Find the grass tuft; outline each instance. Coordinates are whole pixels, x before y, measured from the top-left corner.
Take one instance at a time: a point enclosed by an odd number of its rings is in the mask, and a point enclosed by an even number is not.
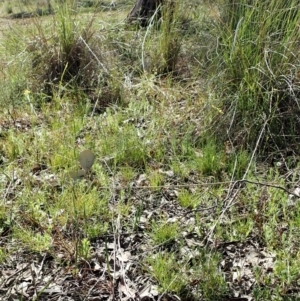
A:
[[[299,34],[297,23],[299,19],[299,12],[297,3],[293,0],[287,1],[273,1],[269,2],[255,1],[250,2],[244,0],[236,2],[225,1],[220,8],[220,13],[217,25],[218,44],[212,50],[212,70],[217,76],[214,82],[217,88],[224,99],[223,109],[226,113],[227,118],[222,118],[221,127],[227,129],[226,136],[230,138],[234,144],[244,147],[250,146],[252,151],[257,144],[261,152],[265,153],[283,148],[288,144],[293,145],[297,149],[298,142],[295,133],[299,125],[296,116],[298,111],[297,96],[299,92],[297,59]],[[264,135],[258,140],[261,131]]]

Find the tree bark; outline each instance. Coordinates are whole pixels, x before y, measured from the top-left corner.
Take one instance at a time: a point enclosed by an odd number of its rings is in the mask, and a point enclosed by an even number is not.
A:
[[[160,4],[162,4],[164,0],[137,0],[137,1],[133,8],[130,12],[127,17],[128,22],[132,23],[133,22],[137,21],[141,26],[147,26],[151,18],[154,14],[158,8]],[[158,10],[158,17],[160,16],[160,12]]]

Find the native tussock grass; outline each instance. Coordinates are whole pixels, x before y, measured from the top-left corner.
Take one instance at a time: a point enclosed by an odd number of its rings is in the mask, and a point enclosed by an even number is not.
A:
[[[252,148],[257,143],[262,152],[274,152],[284,151],[286,145],[289,144],[298,149],[298,137],[296,133],[297,123],[299,80],[298,73],[299,63],[298,42],[300,33],[297,29],[299,18],[299,4],[295,1],[271,1],[270,3],[254,1],[250,4],[246,1],[240,1],[236,3],[230,3],[224,0],[224,5],[220,7],[219,12],[215,12],[216,17],[219,21],[215,32],[217,45],[212,46],[212,52],[210,57],[214,62],[210,66],[216,75],[214,83],[219,86],[219,90],[227,100],[225,104],[230,124],[228,135],[234,143],[240,144],[241,140]],[[259,142],[255,140],[262,129],[264,133]]]
[[[0,55],[3,62],[0,101],[0,175],[1,191],[0,214],[0,265],[11,266],[13,256],[17,253],[28,259],[39,254],[68,267],[74,277],[84,277],[99,264],[107,282],[112,283],[112,271],[117,273],[116,257],[134,261],[134,268],[123,277],[128,280],[133,274],[154,279],[159,293],[174,293],[184,300],[216,300],[234,292],[251,295],[257,300],[289,296],[297,286],[299,262],[299,204],[294,190],[298,181],[297,162],[288,148],[284,143],[296,146],[298,78],[297,23],[299,19],[296,3],[279,1],[268,3],[253,1],[252,6],[240,1],[233,6],[225,1],[212,5],[194,2],[184,9],[180,0],[172,18],[166,9],[161,22],[144,29],[131,27],[123,22],[129,7],[120,5],[117,11],[75,11],[74,3],[51,3],[56,14],[13,26],[1,39]],[[91,169],[83,173],[81,155],[83,150],[90,150],[95,156]]]

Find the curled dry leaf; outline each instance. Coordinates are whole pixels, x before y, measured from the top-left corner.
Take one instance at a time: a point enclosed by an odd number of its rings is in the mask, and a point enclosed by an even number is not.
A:
[[[81,152],[79,156],[79,161],[82,168],[86,171],[88,171],[92,166],[94,162],[95,158],[94,154],[89,150],[85,150]]]

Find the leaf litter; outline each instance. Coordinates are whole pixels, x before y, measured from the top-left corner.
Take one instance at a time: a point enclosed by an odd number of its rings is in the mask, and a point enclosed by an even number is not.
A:
[[[111,174],[111,197],[108,204],[109,211],[114,212],[114,218],[110,223],[110,232],[99,236],[91,241],[91,256],[87,259],[82,258],[75,264],[76,251],[75,242],[62,246],[61,242],[68,234],[68,228],[53,230],[54,243],[52,251],[36,254],[16,246],[14,241],[9,241],[7,229],[1,233],[0,247],[17,248],[1,266],[0,277],[0,296],[5,296],[5,300],[23,299],[28,300],[38,297],[39,300],[184,300],[184,295],[178,297],[175,293],[162,291],[150,272],[151,266],[145,266],[145,258],[162,254],[175,253],[178,261],[183,267],[201,255],[199,251],[203,249],[218,252],[222,258],[219,265],[220,272],[225,276],[230,294],[222,300],[254,300],[252,288],[261,285],[260,280],[263,276],[273,272],[276,261],[276,254],[267,249],[260,239],[260,235],[255,231],[251,232],[245,241],[219,241],[215,234],[211,235],[212,223],[219,215],[219,208],[226,208],[227,193],[224,187],[224,198],[212,196],[202,201],[193,209],[180,206],[178,200],[181,184],[193,194],[197,193],[196,185],[203,185],[202,192],[204,196],[209,190],[210,179],[206,183],[195,174],[191,173],[184,180],[171,170],[158,166],[158,172],[165,176],[158,187],[151,187],[148,175],[141,170],[134,179],[124,183],[117,175]],[[47,165],[41,163],[32,167],[28,175],[16,168],[11,176],[1,178],[3,200],[8,204],[13,202],[17,194],[21,193],[24,181],[31,179],[32,187],[60,187],[62,181],[58,176],[51,172]],[[179,222],[181,232],[172,240],[155,246],[149,239],[151,224],[162,218],[168,226]],[[95,161],[95,155],[89,149],[79,153],[78,161],[80,168],[69,173],[70,177],[75,180],[83,179],[89,175],[93,181],[94,174],[89,173]],[[120,200],[130,204],[129,216],[121,218],[114,209]],[[188,290],[192,295],[201,280],[191,268],[191,278]],[[290,194],[288,206],[295,207],[298,200]],[[219,223],[225,225],[231,220],[230,214],[225,215]],[[128,231],[126,224],[135,224],[134,231]],[[98,159],[105,169],[107,161]],[[125,190],[126,200],[121,195]],[[296,187],[295,194],[299,193]]]
[[[215,240],[205,241],[210,227],[204,226],[210,224],[211,216],[216,214],[216,207],[202,207],[203,211],[185,209],[178,205],[177,199],[178,193],[175,183],[179,180],[173,178],[173,173],[169,172],[170,176],[159,191],[153,192],[145,174],[141,174],[129,184],[131,188],[130,200],[137,204],[142,202],[144,208],[137,222],[137,231],[133,233],[128,233],[118,218],[113,221],[114,234],[97,238],[92,244],[92,257],[88,260],[81,260],[74,273],[70,267],[66,267],[56,260],[61,257],[62,262],[67,258],[64,251],[55,259],[51,256],[51,252],[33,256],[21,249],[2,266],[0,277],[0,294],[11,300],[15,298],[22,298],[29,299],[38,296],[40,300],[79,300],[83,295],[85,300],[157,300],[162,296],[158,289],[157,285],[140,264],[148,255],[170,251],[177,253],[178,259],[188,258],[193,259],[199,255],[197,249],[209,246],[221,253],[223,258],[220,265],[233,296],[226,300],[253,300],[252,291],[258,280],[253,271],[258,267],[261,274],[266,274],[272,271],[276,258],[274,254],[268,252],[255,237],[250,235],[245,242],[233,242],[219,243]],[[149,242],[146,234],[150,226],[151,221],[162,215],[168,224],[178,221],[186,227],[180,234],[180,245],[177,239],[169,244],[163,244],[159,246],[152,246]],[[196,228],[195,213],[201,214],[204,235],[200,236]],[[128,221],[135,220],[137,212],[136,207],[132,207],[131,214],[127,217]],[[166,295],[164,300],[180,300],[176,296]],[[109,205],[113,211],[116,199],[112,198]],[[193,290],[193,284],[189,289]],[[90,161],[88,167],[92,166]]]
[[[167,189],[154,195],[151,189],[139,189],[140,186],[147,187],[147,177],[141,173],[140,176],[130,184],[134,192],[131,197],[138,202],[142,199],[147,210],[143,211],[139,221],[137,233],[130,234],[123,231],[121,224],[116,224],[115,235],[99,238],[92,244],[92,258],[88,261],[81,261],[76,274],[70,273],[69,268],[63,267],[57,258],[66,259],[64,250],[61,256],[56,256],[56,261],[49,253],[33,256],[21,249],[2,266],[0,277],[0,293],[9,300],[16,298],[31,298],[39,295],[39,300],[47,300],[54,298],[59,298],[67,300],[76,300],[81,296],[85,296],[86,300],[156,300],[159,294],[157,286],[147,274],[143,273],[139,262],[151,251],[151,247],[143,233],[149,226],[151,219],[163,213],[169,222],[177,221],[178,212],[175,203],[171,201],[170,196],[174,199],[175,194]],[[132,216],[128,216],[129,221],[137,212],[132,208]],[[115,200],[112,200],[113,208]],[[90,162],[88,168],[92,167]],[[30,258],[29,263],[26,257]],[[169,205],[166,197],[170,201]]]

